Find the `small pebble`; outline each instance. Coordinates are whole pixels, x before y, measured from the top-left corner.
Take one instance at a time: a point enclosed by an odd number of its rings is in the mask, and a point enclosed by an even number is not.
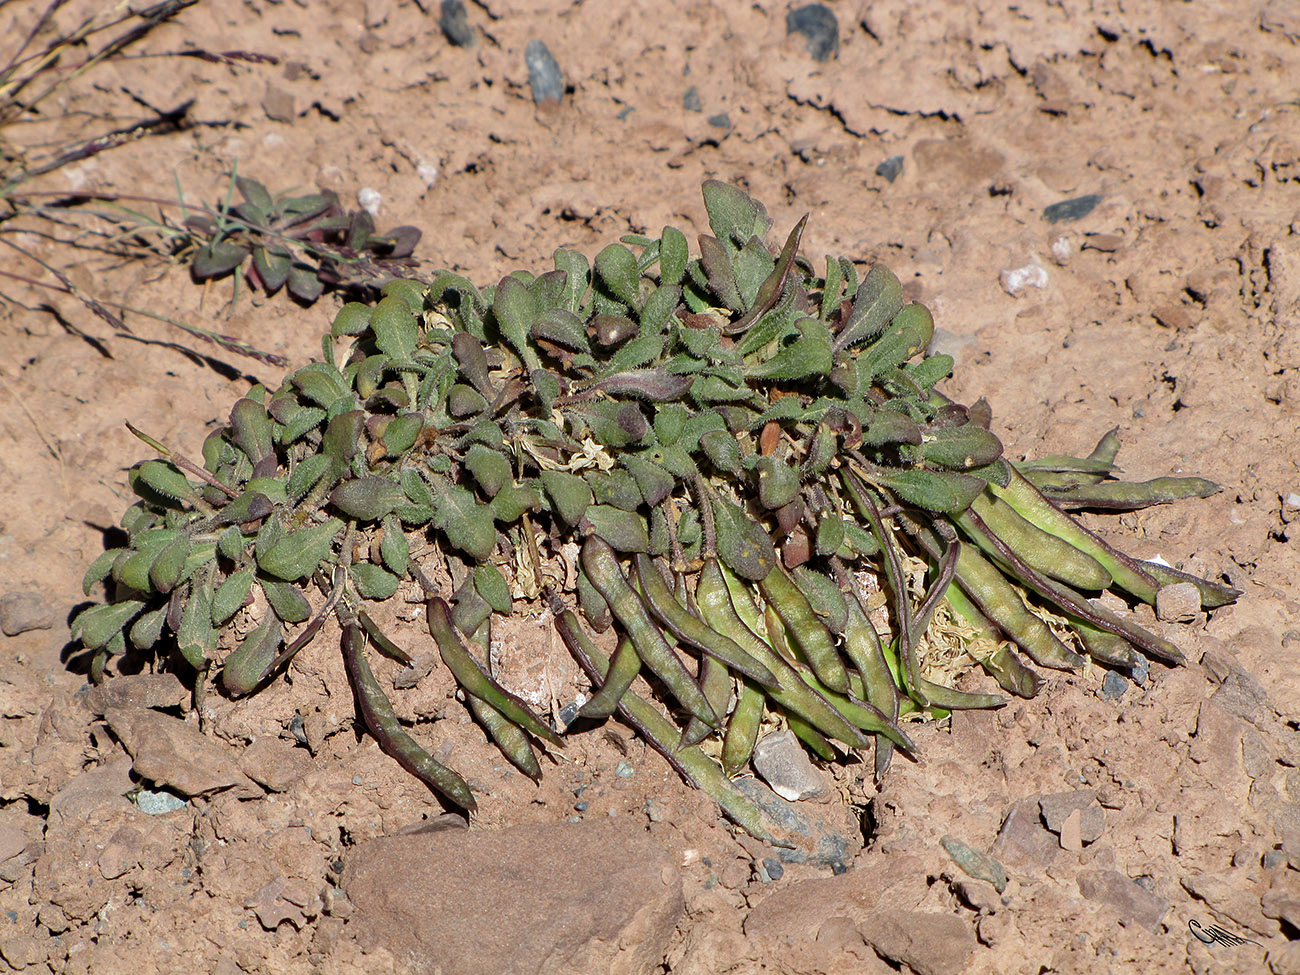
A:
[[[558,63],[545,43],[537,38],[527,44],[525,51],[525,60],[529,74],[529,81],[533,102],[538,105],[551,100],[557,104],[562,100],[565,90],[565,84],[562,72]]]
[[[575,811],[580,812],[585,812],[589,807],[589,802],[583,800],[575,803],[574,807]]]
[[[8,594],[0,598],[0,629],[6,636],[15,636],[32,630],[52,628],[54,622],[54,613],[46,603],[41,593],[34,591],[23,591]]]
[[[475,33],[469,24],[466,10],[463,0],[442,0],[439,21],[439,25],[449,42],[457,47],[467,47],[473,45],[475,38]]]
[[[352,777],[351,781],[354,786],[360,786],[364,783],[363,775],[357,774]]]
[[[1145,685],[1150,667],[1149,660],[1144,656],[1138,655],[1137,659],[1130,669],[1130,676],[1133,681],[1139,685]]]
[[[382,203],[382,197],[378,190],[368,187],[364,187],[357,192],[357,199],[359,206],[373,216],[377,215]]]
[[[559,721],[562,726],[566,728],[576,720],[579,710],[579,706],[576,702],[572,702],[564,706],[559,713]]]
[[[1026,289],[1031,287],[1040,289],[1046,287],[1048,280],[1047,271],[1035,262],[1019,268],[1004,270],[1001,274],[1000,279],[1003,289],[1012,296],[1018,296]]]
[[[778,796],[790,802],[817,797],[826,793],[828,788],[825,778],[812,764],[806,752],[791,731],[785,730],[766,735],[758,741],[754,751],[753,764],[756,771]]]
[[[1199,592],[1191,582],[1179,582],[1170,585],[1162,586],[1156,593],[1156,617],[1163,622],[1192,622],[1200,615],[1201,605]]]
[[[1102,200],[1102,196],[1098,194],[1090,194],[1058,202],[1045,207],[1043,211],[1043,216],[1049,223],[1068,222],[1081,219],[1091,213]]]
[[[1102,692],[1105,699],[1112,700],[1118,700],[1129,687],[1129,682],[1124,678],[1114,671],[1107,671],[1102,681]]]
[[[879,164],[875,169],[875,173],[885,179],[892,184],[902,172],[904,163],[904,156],[900,155],[896,155],[888,158]]]
[[[615,772],[616,776],[623,778],[630,778],[635,774],[635,768],[625,761],[620,760],[616,767]]]
[[[787,34],[800,34],[805,38],[807,50],[814,60],[821,62],[827,61],[838,53],[838,21],[833,11],[823,3],[812,3],[789,11],[786,18]]]
[[[665,821],[668,817],[668,811],[664,803],[657,802],[652,798],[646,800],[645,809],[646,815],[651,822],[659,823]]]
[[[772,880],[778,880],[783,876],[784,868],[781,862],[774,858],[769,857],[763,859],[762,864],[768,875]]]
[[[186,805],[186,801],[169,792],[140,789],[134,797],[134,802],[141,811],[149,815],[161,815],[183,809]]]
[[[707,121],[713,127],[725,130],[730,130],[732,124],[728,113],[723,112],[709,117]]]
[[[692,85],[684,94],[682,100],[683,108],[689,111],[696,112],[703,112],[703,104],[697,86]]]

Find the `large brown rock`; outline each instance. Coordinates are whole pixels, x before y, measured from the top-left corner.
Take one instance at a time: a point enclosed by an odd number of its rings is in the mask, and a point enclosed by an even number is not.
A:
[[[561,823],[529,825],[489,831],[449,831],[385,837],[363,844],[348,858],[342,884],[356,911],[349,925],[364,950],[384,947],[419,973],[447,975],[564,975],[583,972],[640,975],[656,971],[684,906],[679,869],[674,860],[639,828],[615,824]]]

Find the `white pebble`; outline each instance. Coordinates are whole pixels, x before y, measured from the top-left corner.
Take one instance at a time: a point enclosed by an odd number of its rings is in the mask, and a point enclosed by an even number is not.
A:
[[[417,167],[417,176],[422,180],[426,187],[432,187],[438,180],[440,173],[438,163],[422,162]]]
[[[1056,261],[1060,264],[1066,263],[1072,255],[1073,248],[1069,240],[1063,236],[1059,236],[1051,245],[1051,251]]]
[[[364,187],[358,191],[357,196],[358,204],[372,216],[377,216],[382,202],[382,197],[378,190],[368,187]]]
[[[1000,277],[1002,286],[1007,293],[1013,296],[1017,296],[1027,288],[1032,287],[1041,289],[1047,285],[1048,277],[1046,269],[1035,262],[1020,268],[1004,270]]]

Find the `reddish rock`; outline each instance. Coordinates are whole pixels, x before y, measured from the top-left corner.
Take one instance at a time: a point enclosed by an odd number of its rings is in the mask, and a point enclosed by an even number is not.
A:
[[[361,845],[348,859],[343,886],[356,911],[348,925],[367,952],[382,946],[410,966],[413,973],[476,975],[487,972],[540,975],[582,972],[640,975],[657,971],[684,905],[678,865],[640,829],[615,824],[559,823],[521,826],[500,830],[451,831],[386,837]]]

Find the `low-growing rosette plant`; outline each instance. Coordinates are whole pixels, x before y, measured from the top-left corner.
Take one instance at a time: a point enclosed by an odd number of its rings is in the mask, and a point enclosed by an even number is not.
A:
[[[1076,507],[1129,509],[1218,490],[1200,478],[1118,481],[1113,431],[1087,456],[1008,462],[983,401],[969,408],[951,401],[936,387],[953,369],[948,355],[925,355],[934,322],[889,269],[831,257],[816,265],[799,252],[806,216],[772,252],[767,210],[739,188],[710,180],[703,188],[710,226],[693,257],[682,231],[623,238],[593,256],[561,248],[543,273],[514,272],[488,288],[446,271],[429,282],[392,281],[376,305],[344,304],[317,360],[291,373],[277,389],[252,388],[191,462],[150,440],[161,455],[131,469],[137,500],[121,521],[130,541],[99,556],[84,577],[87,594],[103,583],[108,599],[77,616],[73,633],[93,654],[92,677],[103,680],[117,654],[143,654],[239,697],[268,686],[334,615],[360,713],[384,749],[453,804],[472,811],[476,801],[462,776],[435,761],[402,727],[369,665],[366,647],[410,663],[365,610],[407,581],[423,587],[429,631],[474,714],[515,766],[538,778],[537,746],[562,744],[560,732],[494,679],[484,655],[493,614],[545,611],[593,685],[578,713],[593,720],[618,713],[690,781],[709,792],[733,820],[760,837],[775,834],[759,805],[731,781],[749,762],[761,725],[776,716],[824,761],[874,745],[878,773],[895,750],[916,751],[900,718],[1003,705],[1005,697],[947,687],[924,652],[937,615],[957,622],[963,645],[1006,693],[1032,697],[1042,680],[1021,658],[1047,668],[1076,669],[1087,657],[1119,670],[1183,660],[1177,647],[1096,599],[1106,589],[1149,604],[1165,584],[1191,582],[1207,609],[1233,600],[1236,590],[1119,553],[1066,513]],[[432,550],[450,566],[454,592],[438,592],[424,568]],[[571,543],[578,543],[577,573],[553,569]],[[254,606],[261,615],[236,633],[231,621]],[[341,362],[331,353],[337,338],[353,337]]]

